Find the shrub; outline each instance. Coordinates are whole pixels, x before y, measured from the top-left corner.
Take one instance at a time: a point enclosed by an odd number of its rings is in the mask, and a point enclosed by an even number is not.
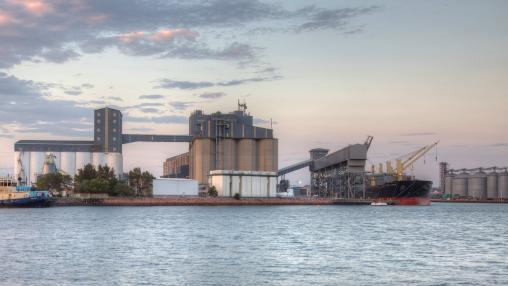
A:
[[[212,187],[209,187],[208,191],[208,195],[212,197],[216,197],[218,196],[218,192],[215,186],[210,186]]]
[[[234,199],[239,200],[240,200],[241,197],[239,193],[235,193],[234,195]]]

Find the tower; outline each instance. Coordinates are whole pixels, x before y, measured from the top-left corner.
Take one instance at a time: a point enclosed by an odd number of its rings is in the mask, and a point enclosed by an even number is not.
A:
[[[106,108],[95,110],[94,115],[94,144],[96,149],[95,152],[110,153],[122,153],[122,113],[118,110],[106,107]]]

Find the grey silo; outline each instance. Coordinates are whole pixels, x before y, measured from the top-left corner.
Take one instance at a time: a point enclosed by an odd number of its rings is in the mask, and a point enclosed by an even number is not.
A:
[[[498,197],[508,199],[508,173],[506,170],[502,173],[499,173],[498,176]]]
[[[498,175],[496,172],[492,172],[487,175],[487,198],[492,199],[494,199],[498,198]]]
[[[453,195],[463,196],[467,196],[468,194],[468,181],[469,175],[464,172],[452,178],[452,191]]]
[[[487,192],[487,176],[484,172],[480,171],[476,173],[469,176],[468,181],[468,196],[479,199],[483,199],[486,198]]]
[[[455,175],[450,173],[445,176],[445,193],[448,194],[452,194],[452,181],[455,176]]]

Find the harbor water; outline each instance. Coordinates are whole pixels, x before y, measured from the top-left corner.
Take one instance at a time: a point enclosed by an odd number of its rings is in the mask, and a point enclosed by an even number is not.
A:
[[[41,209],[0,209],[0,260],[2,264],[0,275],[0,285],[416,285],[508,285],[508,204],[457,204],[437,203],[427,207],[319,206],[181,207],[57,207]]]

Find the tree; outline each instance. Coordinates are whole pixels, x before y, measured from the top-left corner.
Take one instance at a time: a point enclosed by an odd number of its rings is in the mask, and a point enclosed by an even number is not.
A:
[[[212,187],[209,187],[208,191],[208,195],[211,197],[216,197],[218,196],[218,192],[215,186],[210,186]]]
[[[37,186],[39,189],[52,190],[59,192],[63,191],[63,190],[66,184],[67,185],[71,184],[72,178],[68,175],[64,175],[60,173],[49,173],[39,177],[37,181]]]
[[[153,180],[155,178],[149,171],[142,172],[140,168],[138,167],[128,172],[128,178],[129,186],[133,187],[135,192],[135,196],[151,196],[152,192]]]
[[[83,169],[78,169],[76,174],[74,178],[74,182],[77,184],[78,184],[85,180],[89,180],[97,178],[98,174],[97,175],[97,171],[95,168],[92,164],[86,164]]]

